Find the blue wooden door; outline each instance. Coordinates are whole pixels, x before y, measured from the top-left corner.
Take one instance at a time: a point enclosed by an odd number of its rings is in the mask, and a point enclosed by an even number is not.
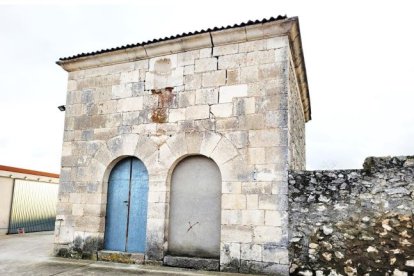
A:
[[[108,250],[145,253],[146,239],[147,211],[148,187],[148,174],[144,164],[139,159],[131,157],[122,160],[115,166],[111,172],[109,179],[106,223],[104,247]]]

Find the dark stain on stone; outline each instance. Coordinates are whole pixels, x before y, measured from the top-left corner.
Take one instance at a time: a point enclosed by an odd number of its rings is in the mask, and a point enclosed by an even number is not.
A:
[[[93,237],[87,237],[85,240],[81,237],[77,236],[71,244],[66,248],[59,248],[56,253],[56,256],[68,258],[79,259],[87,259],[96,260],[96,256],[97,252],[103,248],[103,240],[99,238]]]

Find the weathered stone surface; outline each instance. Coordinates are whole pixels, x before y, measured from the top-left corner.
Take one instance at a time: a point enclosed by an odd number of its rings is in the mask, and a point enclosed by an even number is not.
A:
[[[191,268],[201,270],[206,270],[215,271],[219,270],[220,264],[219,260],[217,259],[211,259],[195,258],[185,257],[169,256],[165,256],[163,261],[164,265],[176,267]]]
[[[59,222],[56,228],[56,249],[62,256],[140,263],[142,258],[132,259],[126,254],[103,252],[108,181],[111,170],[118,161],[128,156],[138,157],[145,165],[149,175],[146,257],[146,262],[160,262],[164,260],[165,264],[204,269],[228,271],[287,275],[288,271],[287,259],[288,231],[287,168],[303,168],[305,163],[304,132],[305,117],[301,117],[302,103],[295,68],[289,54],[289,40],[285,38],[273,38],[273,30],[263,28],[267,23],[259,26],[217,31],[211,38],[209,34],[181,37],[179,43],[157,42],[142,48],[142,55],[133,49],[122,50],[101,60],[102,55],[87,57],[80,62],[87,62],[99,59],[97,67],[71,72],[69,76],[61,177],[60,201],[57,207]],[[178,256],[166,256],[170,239],[168,230],[170,201],[171,175],[177,163],[190,155],[203,155],[212,159],[218,165],[221,175],[221,204],[220,261]],[[326,211],[333,199],[324,202],[323,197],[317,197],[319,208]],[[133,60],[124,64],[114,58],[118,55],[126,55]],[[389,192],[396,196],[408,195],[400,188]],[[401,232],[404,243],[408,245],[410,232]],[[215,44],[201,48],[199,38],[211,44],[213,38]],[[100,67],[101,62],[107,63],[112,59],[119,63]],[[395,229],[391,222],[387,226]]]
[[[144,254],[136,253],[131,253],[115,251],[108,251],[104,250],[102,251],[98,251],[97,256],[98,254],[97,260],[102,261],[111,262],[115,262],[133,264],[143,264],[144,262]]]
[[[364,170],[306,171],[289,172],[289,221],[291,233],[289,249],[295,269],[290,272],[299,274],[308,271],[322,271],[326,274],[334,271],[346,275],[363,275],[367,273],[404,275],[404,273],[413,273],[414,243],[413,216],[414,204],[410,195],[413,191],[414,170],[413,166],[405,166],[406,162],[414,159],[410,156],[404,157],[367,158],[364,163]]]

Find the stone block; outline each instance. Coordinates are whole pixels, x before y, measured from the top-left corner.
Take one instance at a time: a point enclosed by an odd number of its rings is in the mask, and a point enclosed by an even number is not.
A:
[[[133,62],[134,68],[135,69],[148,70],[149,68],[149,60],[147,59],[143,59],[145,60],[140,60]]]
[[[169,194],[168,194],[164,191],[149,191],[148,194],[148,202],[157,203],[166,203]]]
[[[280,227],[270,226],[255,226],[253,232],[254,232],[254,236],[253,241],[256,243],[278,243],[282,238],[282,230]]]
[[[246,196],[243,194],[223,194],[222,197],[222,208],[225,209],[234,209],[232,210],[246,209]]]
[[[263,194],[261,195],[259,195],[259,209],[270,210],[281,210],[277,207],[279,207],[280,197],[283,195],[273,195],[267,194],[269,195]]]
[[[242,214],[242,225],[264,225],[264,211],[262,210],[241,210]]]
[[[196,93],[196,91],[186,91],[178,94],[178,107],[183,108],[181,107],[186,107],[190,106],[195,105]]]
[[[272,164],[256,165],[256,180],[261,181],[274,181],[279,180],[278,175],[280,172],[287,171],[288,167],[288,165],[287,160],[279,160],[279,162]],[[277,158],[281,158],[279,157],[274,157]]]
[[[241,182],[222,182],[222,193],[239,194],[241,193]]]
[[[240,225],[242,221],[242,215],[241,210],[222,210],[221,215],[221,223],[227,225]]]
[[[78,193],[70,193],[69,198],[69,202],[75,204],[80,204],[82,201],[82,194]]]
[[[260,148],[255,148],[249,147],[248,150],[248,160],[249,164],[264,164],[266,161],[265,156],[266,158],[266,149],[262,147]]]
[[[239,44],[230,44],[229,45],[215,46],[213,49],[213,56],[220,56],[232,54],[238,53]]]
[[[240,82],[240,69],[238,68],[236,69],[228,69],[227,72],[227,79],[226,84],[228,85],[232,85],[239,84]]]
[[[210,113],[210,109],[208,105],[198,105],[196,106],[190,106],[186,108],[185,115],[186,120],[191,120],[204,119],[209,118]]]
[[[245,63],[246,58],[246,54],[244,53],[237,53],[239,54],[234,54],[230,55],[220,56],[218,60],[218,69],[236,69],[240,67],[241,65]]]
[[[120,263],[133,264],[142,264],[144,263],[145,255],[141,253],[132,253],[116,251],[101,250],[103,251],[98,251],[98,257],[97,257],[99,261],[112,262]]]
[[[233,242],[244,243],[248,243],[252,242],[253,233],[251,227],[249,226],[226,225],[222,225],[221,237],[221,241],[224,242]]]
[[[180,108],[176,109],[169,109],[168,121],[171,122],[175,122],[185,120],[185,118],[186,108]]]
[[[145,91],[145,83],[144,81],[140,81],[138,82],[132,82],[127,84],[127,86],[132,92],[132,96],[138,96],[147,95],[148,93],[149,92]]]
[[[222,164],[230,160],[236,156],[237,154],[238,156],[238,151],[228,139],[222,138],[217,145],[213,151],[210,156],[218,165]]]
[[[207,58],[212,56],[212,49],[210,48],[203,48],[205,49],[200,49],[200,58]]]
[[[84,215],[83,204],[72,204],[72,215],[75,216],[82,216]]]
[[[251,209],[253,210],[258,209],[258,194],[246,194],[246,203],[247,203],[246,207],[248,207],[245,209]]]
[[[265,41],[261,40],[257,40],[253,41],[250,41],[242,43],[239,44],[239,52],[242,53],[247,52],[260,51],[265,49],[266,45]]]
[[[164,265],[175,267],[190,268],[199,270],[203,270],[218,271],[220,266],[219,260],[217,259],[208,259],[202,258],[188,257],[166,256],[165,256],[163,261]]]
[[[255,98],[254,97],[251,97],[247,98],[237,98],[233,100],[234,104],[234,108],[233,113],[238,116],[240,115],[253,114],[256,112]]]
[[[249,132],[249,136],[250,146],[253,147],[261,147],[278,146],[282,143],[281,138],[280,130],[278,129],[263,129],[259,130],[250,130]]]
[[[131,89],[127,89],[129,88],[123,84],[121,85],[116,85],[112,86],[112,99],[114,99],[127,98],[132,96],[132,91]]]
[[[203,137],[202,133],[196,132],[188,132],[190,133],[185,133],[185,145],[186,143],[188,153],[198,153],[200,152],[200,148],[203,138]]]
[[[128,112],[122,113],[122,120],[119,121],[121,121],[123,125],[130,125],[130,126],[148,123],[150,122],[150,118],[149,120],[150,114],[146,111],[135,111],[133,112]],[[113,122],[116,123],[117,120]]]
[[[74,80],[68,80],[67,86],[67,90],[68,92],[77,90],[77,82]]]
[[[208,132],[207,131],[204,135],[200,148],[200,154],[202,154],[206,156],[210,156],[210,155],[216,147],[219,142],[222,138],[220,135],[213,134]]]
[[[238,130],[239,128],[239,119],[236,117],[232,117],[228,118],[220,118],[216,120],[216,130],[219,131],[223,131]]]
[[[200,51],[198,50],[193,50],[195,51],[190,51],[179,53],[177,55],[177,65],[179,66],[194,65],[196,58],[197,60],[200,56]],[[184,70],[185,72],[185,69]]]
[[[266,153],[265,158],[267,164],[274,163],[272,164],[283,162],[287,162],[288,154],[288,148],[285,146],[277,146],[275,147],[267,147],[266,149]]]
[[[278,78],[282,72],[282,69],[280,65],[276,64],[263,64],[265,65],[260,65],[258,68],[258,76],[259,80],[265,80]]]
[[[224,86],[220,87],[219,103],[220,102],[221,103],[232,102],[233,98],[238,97],[246,97],[247,95],[247,85],[243,84],[241,85]]]
[[[257,82],[260,80],[259,77],[259,67],[255,65],[254,66],[242,67],[241,69],[240,82],[245,83],[252,83]]]
[[[285,110],[281,110],[279,111],[267,111],[265,117],[265,124],[266,128],[287,128],[288,126],[288,112]]]
[[[243,148],[247,147],[248,143],[248,132],[246,131],[229,131],[225,133],[225,136],[234,146],[235,147],[239,149],[243,149]]]
[[[212,71],[217,70],[217,58],[215,57],[211,57],[213,58],[207,58],[199,59],[195,60],[195,67],[194,72],[198,73]]]
[[[242,193],[245,194],[271,194],[272,189],[272,185],[271,182],[243,182],[242,185]]]
[[[261,130],[265,129],[265,118],[263,114],[259,113],[255,114],[240,115],[238,116],[239,120],[239,125],[241,129],[248,130]],[[251,146],[256,147],[255,145],[251,144],[250,143]]]
[[[226,74],[225,70],[217,70],[219,71],[215,71],[207,72],[202,74],[202,86],[205,87],[215,87],[224,85],[226,81]]]
[[[217,88],[208,88],[206,89],[197,89],[196,92],[196,98],[195,100],[197,105],[202,104],[217,104],[218,102],[219,89]]]
[[[168,65],[168,67],[172,69],[177,67],[178,61],[178,54],[173,54],[171,55],[167,55],[153,58],[149,59],[149,71],[159,71],[159,67],[160,67],[166,64]]]
[[[220,242],[221,247],[220,262],[222,264],[222,268],[225,267],[227,272],[230,268],[233,271],[233,269],[235,269],[234,271],[238,271],[239,264],[240,260],[240,243]]]
[[[274,37],[270,38],[265,41],[266,45],[266,49],[273,49],[286,47],[289,45],[288,38],[285,36],[281,36],[283,37]]]
[[[111,101],[106,101],[102,103],[97,104],[97,114],[107,114],[116,113],[118,101],[116,100],[109,100]]]
[[[123,83],[138,82],[140,79],[140,74],[139,70],[133,70],[135,71],[122,72],[120,76],[120,81],[121,85]]]
[[[211,113],[216,117],[220,118],[231,117],[233,113],[233,104],[231,103],[224,103],[220,104],[216,104],[211,106]]]
[[[282,223],[281,212],[279,211],[266,210],[265,213],[265,225],[274,226],[282,226]]]
[[[193,90],[201,88],[202,80],[202,74],[192,74],[190,75],[185,75],[184,78],[184,83],[185,89],[186,91],[191,90]],[[214,86],[213,84],[212,86]]]
[[[83,207],[83,215],[88,216],[93,216],[98,217],[102,215],[106,208],[106,205],[98,204],[84,204]]]
[[[283,248],[272,245],[265,245],[267,244],[263,245],[263,250],[262,254],[263,258],[263,262],[270,262],[284,264],[289,264],[288,248]]]
[[[263,64],[275,63],[276,62],[275,55],[275,51],[273,50],[268,50],[266,51],[259,51],[251,52],[247,53],[246,58],[246,66],[256,65]]]
[[[244,260],[262,261],[262,246],[257,244],[241,244],[241,259]]]
[[[118,100],[117,105],[117,111],[120,112],[125,112],[141,110],[143,109],[143,97],[141,96],[139,97],[134,97],[122,99]]]
[[[165,219],[165,211],[167,207],[168,204],[163,202],[148,202],[148,218],[151,219]]]
[[[180,86],[184,84],[184,67],[178,67],[176,68],[171,68],[165,72],[161,71],[162,72],[154,72],[152,71],[146,72],[145,81],[145,90],[159,89],[163,89],[167,87],[175,87]]]
[[[184,76],[190,75],[194,74],[195,68],[195,66],[193,65],[188,65],[184,66],[184,73],[183,71]]]

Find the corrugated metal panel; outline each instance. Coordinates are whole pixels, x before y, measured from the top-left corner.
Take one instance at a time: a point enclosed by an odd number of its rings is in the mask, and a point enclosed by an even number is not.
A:
[[[50,183],[21,180],[16,179],[15,181],[12,204],[11,217],[9,225],[9,233],[17,233],[18,228],[24,228],[25,232],[49,231],[54,229],[56,213],[56,207],[58,191],[58,185]]]

